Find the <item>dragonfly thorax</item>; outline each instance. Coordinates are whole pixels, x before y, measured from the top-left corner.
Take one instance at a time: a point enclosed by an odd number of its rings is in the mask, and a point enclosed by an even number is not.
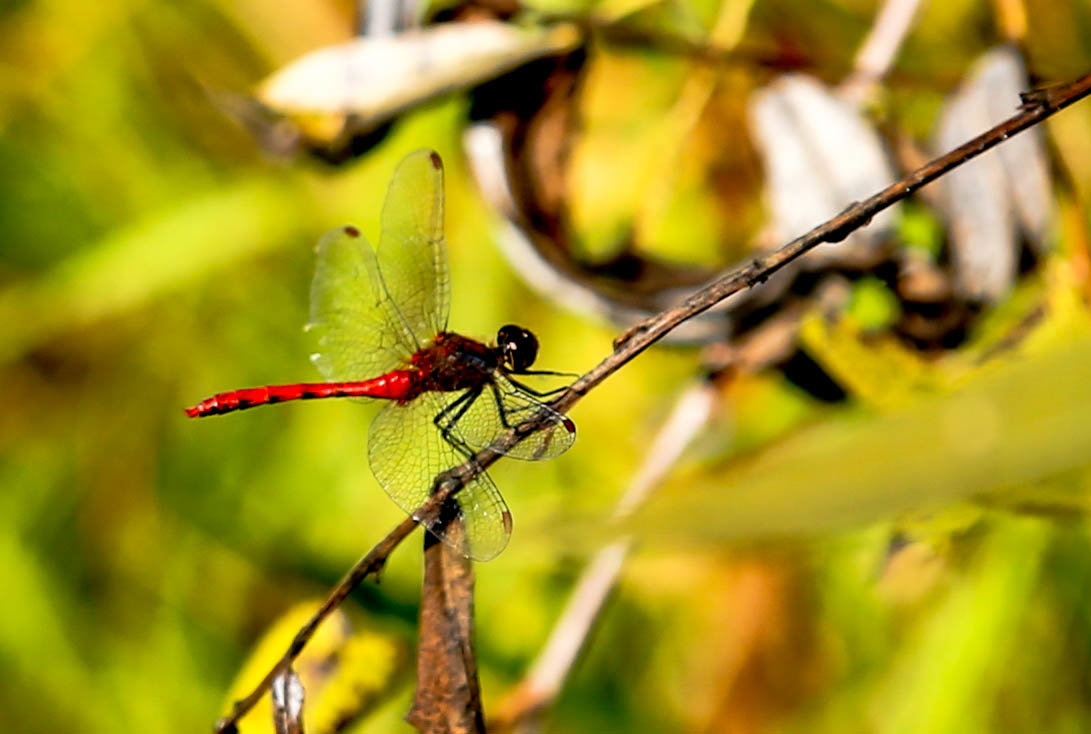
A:
[[[477,341],[451,332],[440,332],[431,343],[418,351],[410,359],[419,376],[419,382],[421,390],[447,392],[479,387],[489,381],[493,372],[501,366],[502,351]]]

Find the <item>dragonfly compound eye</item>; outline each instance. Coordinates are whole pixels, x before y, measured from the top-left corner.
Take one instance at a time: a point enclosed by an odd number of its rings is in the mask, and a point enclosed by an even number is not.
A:
[[[509,366],[512,371],[517,373],[527,370],[536,360],[538,348],[538,342],[533,333],[521,327],[513,325],[505,325],[499,329],[497,336],[497,345],[502,351],[503,359]]]

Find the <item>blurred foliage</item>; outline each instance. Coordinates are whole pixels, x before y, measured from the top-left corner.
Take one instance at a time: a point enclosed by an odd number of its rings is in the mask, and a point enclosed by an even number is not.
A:
[[[305,691],[305,731],[336,732],[366,714],[387,695],[391,688],[408,669],[406,657],[397,637],[368,629],[354,631],[352,622],[342,610],[337,610],[319,629],[292,667],[299,677]],[[282,615],[255,646],[253,653],[229,691],[226,701],[232,702],[245,697],[279,660],[297,632],[319,608],[321,602],[297,604]],[[245,731],[275,733],[271,700],[268,696],[245,716],[240,725]]]
[[[515,279],[493,245],[493,218],[472,188],[458,145],[468,101],[455,96],[407,117],[378,149],[345,168],[271,161],[211,103],[207,90],[244,90],[302,52],[350,37],[353,11],[348,2],[66,3],[24,0],[0,5],[0,358],[5,398],[0,419],[0,561],[8,601],[0,618],[0,727],[5,731],[204,731],[224,708],[246,659],[265,660],[257,642],[299,602],[321,594],[401,516],[369,474],[364,450],[371,407],[335,401],[287,405],[209,421],[185,421],[181,408],[219,389],[313,379],[302,336],[313,244],[324,230],[350,221],[373,237],[392,166],[411,149],[434,146],[446,160],[454,328],[482,338],[513,319],[538,331],[543,366],[581,371],[609,352],[612,330],[556,311]],[[801,337],[809,353],[851,392],[847,406],[822,405],[775,372],[740,378],[725,391],[725,411],[649,512],[633,520],[645,541],[551,720],[555,731],[1087,731],[1091,628],[1091,540],[1086,519],[1091,486],[1087,235],[1091,180],[1091,103],[1085,101],[1047,123],[1057,179],[1058,249],[1006,303],[982,317],[963,349],[938,357],[914,352],[881,331],[896,306],[875,280],[857,286],[848,318],[808,320]],[[592,60],[572,178],[574,218],[588,250],[606,248],[631,226],[668,257],[723,265],[736,259],[761,225],[760,175],[742,125],[746,96],[774,72],[736,64],[718,74],[653,49],[604,49]],[[698,372],[695,351],[663,349],[643,355],[575,408],[581,438],[568,456],[539,466],[507,461],[491,470],[515,514],[515,534],[505,554],[478,569],[478,649],[487,712],[495,707],[541,646],[602,523],[678,393]],[[861,0],[607,2],[601,13],[681,36],[778,51],[831,83],[845,75],[876,6]],[[411,686],[404,673],[416,618],[421,559],[418,536],[346,605],[355,629],[378,646],[339,655],[340,666],[362,661],[331,693],[331,712],[350,697],[367,710],[350,731],[404,731]],[[1002,2],[926,2],[875,111],[888,131],[927,139],[938,106],[977,55],[1000,41],[992,15]],[[1091,10],[1083,3],[1029,3],[1025,57],[1037,83],[1067,80],[1091,68]],[[900,227],[910,244],[938,256],[942,231],[919,209]],[[1004,341],[1039,308],[1045,314],[1016,345]],[[541,10],[591,11],[587,3],[542,2]],[[714,157],[711,186],[696,163]]]

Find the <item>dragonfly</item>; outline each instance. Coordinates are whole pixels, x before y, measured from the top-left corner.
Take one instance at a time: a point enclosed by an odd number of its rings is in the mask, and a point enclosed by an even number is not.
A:
[[[485,561],[497,556],[506,546],[512,530],[511,513],[491,478],[481,470],[431,520],[414,515],[433,492],[436,475],[463,463],[492,444],[505,431],[532,417],[545,424],[502,453],[521,460],[540,460],[559,456],[573,444],[577,433],[574,422],[542,401],[565,388],[540,393],[518,380],[519,375],[564,375],[532,368],[540,345],[531,331],[511,323],[500,328],[492,345],[447,330],[450,290],[443,222],[444,198],[442,161],[435,151],[423,150],[409,154],[396,168],[382,208],[378,248],[373,248],[355,226],[338,227],[318,242],[316,269],[311,288],[309,321],[305,328],[317,349],[310,357],[326,381],[250,388],[218,393],[184,410],[189,417],[211,416],[290,400],[341,397],[387,400],[371,421],[368,442],[369,465],[377,481],[394,502],[437,537],[471,559]]]

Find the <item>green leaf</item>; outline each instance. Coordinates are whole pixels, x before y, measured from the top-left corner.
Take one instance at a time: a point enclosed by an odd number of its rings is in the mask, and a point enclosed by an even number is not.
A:
[[[802,432],[750,460],[693,470],[682,476],[631,521],[629,528],[643,536],[723,541],[807,536],[850,528],[909,512],[939,508],[968,499],[994,496],[1071,471],[1091,469],[1091,384],[1086,367],[1091,361],[1091,338],[1085,337],[1074,343],[1022,361],[995,367],[956,392],[929,397],[885,415],[865,415],[857,410]]]

